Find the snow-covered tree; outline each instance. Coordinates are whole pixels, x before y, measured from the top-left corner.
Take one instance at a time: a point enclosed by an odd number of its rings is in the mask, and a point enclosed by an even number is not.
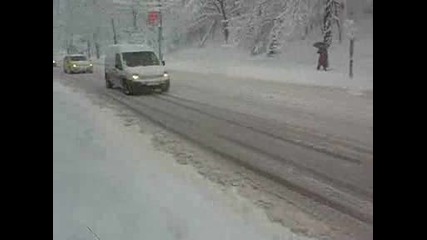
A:
[[[100,43],[105,39],[108,25],[107,11],[109,8],[109,3],[113,0],[70,0],[66,1],[59,1],[62,5],[63,10],[58,20],[62,22],[63,27],[62,29],[63,33],[61,36],[61,41],[65,42],[66,48],[74,51],[91,51],[92,46],[95,46],[96,55],[99,56]]]
[[[333,0],[326,0],[325,3],[324,21],[323,22],[324,26],[323,31],[324,40],[322,41],[326,44],[325,45],[329,47],[331,45],[332,41],[332,31],[333,11]]]
[[[342,28],[343,12],[344,4],[342,0],[326,0],[325,3],[325,7],[323,25],[323,29],[324,41],[327,46],[330,46],[332,42],[332,31],[333,29],[332,26],[335,22],[338,30],[338,38],[341,43],[342,39]]]
[[[324,2],[334,2],[339,0],[161,0],[162,5],[163,33],[164,46],[167,50],[174,49],[187,44],[197,43],[202,47],[206,42],[218,40],[246,49],[253,54],[275,54],[286,48],[286,44],[290,41],[298,40],[306,37],[324,25]],[[159,1],[149,0],[67,0],[65,13],[61,18],[64,24],[62,28],[63,36],[57,38],[70,41],[78,35],[93,42],[89,45],[99,52],[103,45],[113,43],[113,33],[111,23],[112,18],[115,23],[119,42],[135,42],[147,44],[157,49],[158,28],[147,24],[148,13],[152,10],[152,3],[156,4]],[[333,12],[331,21],[337,13]]]
[[[210,28],[220,26],[225,41],[227,44],[230,36],[229,23],[230,18],[234,17],[238,11],[240,6],[240,1],[236,0],[199,0],[197,3],[191,2],[193,9],[193,13],[195,13],[192,24],[191,23],[190,28],[194,31],[207,30]],[[203,40],[204,34],[202,38]]]
[[[247,0],[242,6],[242,14],[238,17],[231,19],[229,23],[233,26],[235,41],[245,48],[249,48],[252,54],[257,54],[266,52],[269,54],[276,54],[284,44],[295,36],[303,33],[305,28],[308,24],[312,13],[313,0]]]

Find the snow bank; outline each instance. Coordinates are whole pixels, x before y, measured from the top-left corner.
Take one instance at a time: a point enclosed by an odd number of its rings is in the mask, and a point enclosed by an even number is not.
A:
[[[293,49],[291,46],[282,53],[282,56],[269,58],[264,56],[256,57],[252,57],[244,54],[235,49],[229,48],[215,48],[189,49],[173,53],[168,56],[166,60],[168,69],[175,70],[211,74],[222,74],[231,77],[256,79],[282,82],[348,88],[356,88],[366,90],[373,90],[373,65],[372,54],[362,51],[356,56],[354,64],[354,73],[355,77],[351,80],[348,76],[348,55],[345,54],[346,45],[331,48],[330,57],[330,61],[332,70],[327,72],[316,70],[317,58],[316,49],[307,43],[306,45],[300,44],[294,44]],[[356,55],[359,44],[364,47],[369,46],[362,43],[356,43]]]
[[[193,72],[211,74],[222,74],[230,77],[247,78],[292,83],[347,88],[361,90],[373,90],[373,22],[372,17],[356,21],[357,32],[354,53],[354,79],[349,79],[349,40],[344,36],[342,43],[338,43],[336,38],[330,49],[329,54],[331,71],[325,72],[316,70],[318,56],[314,47],[313,43],[322,39],[301,40],[289,43],[281,48],[282,54],[274,57],[258,56],[252,57],[247,53],[235,48],[227,46],[208,46],[204,48],[200,48],[186,49],[169,53],[165,56],[168,68],[172,70]]]

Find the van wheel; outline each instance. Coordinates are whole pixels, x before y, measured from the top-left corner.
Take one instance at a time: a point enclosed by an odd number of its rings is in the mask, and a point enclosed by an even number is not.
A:
[[[105,79],[106,87],[107,89],[111,89],[113,86],[111,82],[110,82],[107,74],[105,74]]]
[[[125,95],[133,95],[133,91],[131,87],[127,82],[126,80],[122,80],[122,90]]]
[[[164,84],[161,88],[161,91],[164,92],[168,92],[170,88],[170,83],[168,80],[168,82]]]

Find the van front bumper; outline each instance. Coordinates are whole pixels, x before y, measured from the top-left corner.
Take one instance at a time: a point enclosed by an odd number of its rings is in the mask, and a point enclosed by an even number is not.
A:
[[[158,78],[156,79],[144,79],[132,80],[128,80],[128,84],[130,84],[134,87],[160,87],[165,85],[169,83],[171,79],[167,78]]]

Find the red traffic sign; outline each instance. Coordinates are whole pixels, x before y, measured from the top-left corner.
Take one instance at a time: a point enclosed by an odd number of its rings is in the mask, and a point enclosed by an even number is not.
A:
[[[150,13],[149,11],[148,19],[148,23],[151,25],[157,25],[159,20],[159,12],[157,11],[151,11]]]

